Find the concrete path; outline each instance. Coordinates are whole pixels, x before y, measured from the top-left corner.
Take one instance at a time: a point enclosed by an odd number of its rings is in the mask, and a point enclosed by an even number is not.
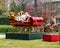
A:
[[[5,38],[7,36],[3,35],[0,35],[0,38]]]

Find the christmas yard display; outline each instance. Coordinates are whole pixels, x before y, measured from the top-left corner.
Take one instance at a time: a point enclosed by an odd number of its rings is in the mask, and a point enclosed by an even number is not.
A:
[[[32,16],[34,17],[30,16],[25,19],[27,20],[29,17],[29,20],[27,21],[16,21],[15,18],[18,16],[10,16],[12,15],[9,16],[10,24],[11,25],[15,27],[17,27],[21,29],[22,27],[22,31],[17,33],[18,32],[10,33],[6,33],[6,38],[9,39],[23,39],[27,40],[32,39],[38,39],[42,38],[42,34],[44,33],[40,33],[40,30],[39,29],[44,25],[44,21],[43,17],[38,17]],[[23,14],[24,13],[20,12],[20,17],[22,15],[22,16],[27,14]],[[9,13],[12,14],[16,14],[13,12]],[[43,32],[43,27],[42,30],[41,32]],[[27,16],[28,16],[29,15],[27,15]],[[21,19],[22,18],[20,18],[20,19]],[[40,28],[40,26],[41,26],[41,27]],[[38,30],[39,30],[39,31],[38,32]]]

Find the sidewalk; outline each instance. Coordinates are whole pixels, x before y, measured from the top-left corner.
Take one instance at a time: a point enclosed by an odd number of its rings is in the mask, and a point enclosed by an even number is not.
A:
[[[0,38],[5,38],[7,36],[3,35],[0,35]]]

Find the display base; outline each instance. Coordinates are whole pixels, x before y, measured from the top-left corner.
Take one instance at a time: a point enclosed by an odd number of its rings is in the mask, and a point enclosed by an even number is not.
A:
[[[42,39],[44,32],[36,33],[13,33],[9,32],[11,33],[6,33],[6,39],[16,39],[27,40],[38,39]]]

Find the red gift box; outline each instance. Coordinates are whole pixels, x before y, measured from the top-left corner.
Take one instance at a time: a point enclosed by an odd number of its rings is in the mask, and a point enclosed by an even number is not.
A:
[[[43,37],[43,41],[54,42],[58,42],[59,40],[59,34],[44,34]]]

